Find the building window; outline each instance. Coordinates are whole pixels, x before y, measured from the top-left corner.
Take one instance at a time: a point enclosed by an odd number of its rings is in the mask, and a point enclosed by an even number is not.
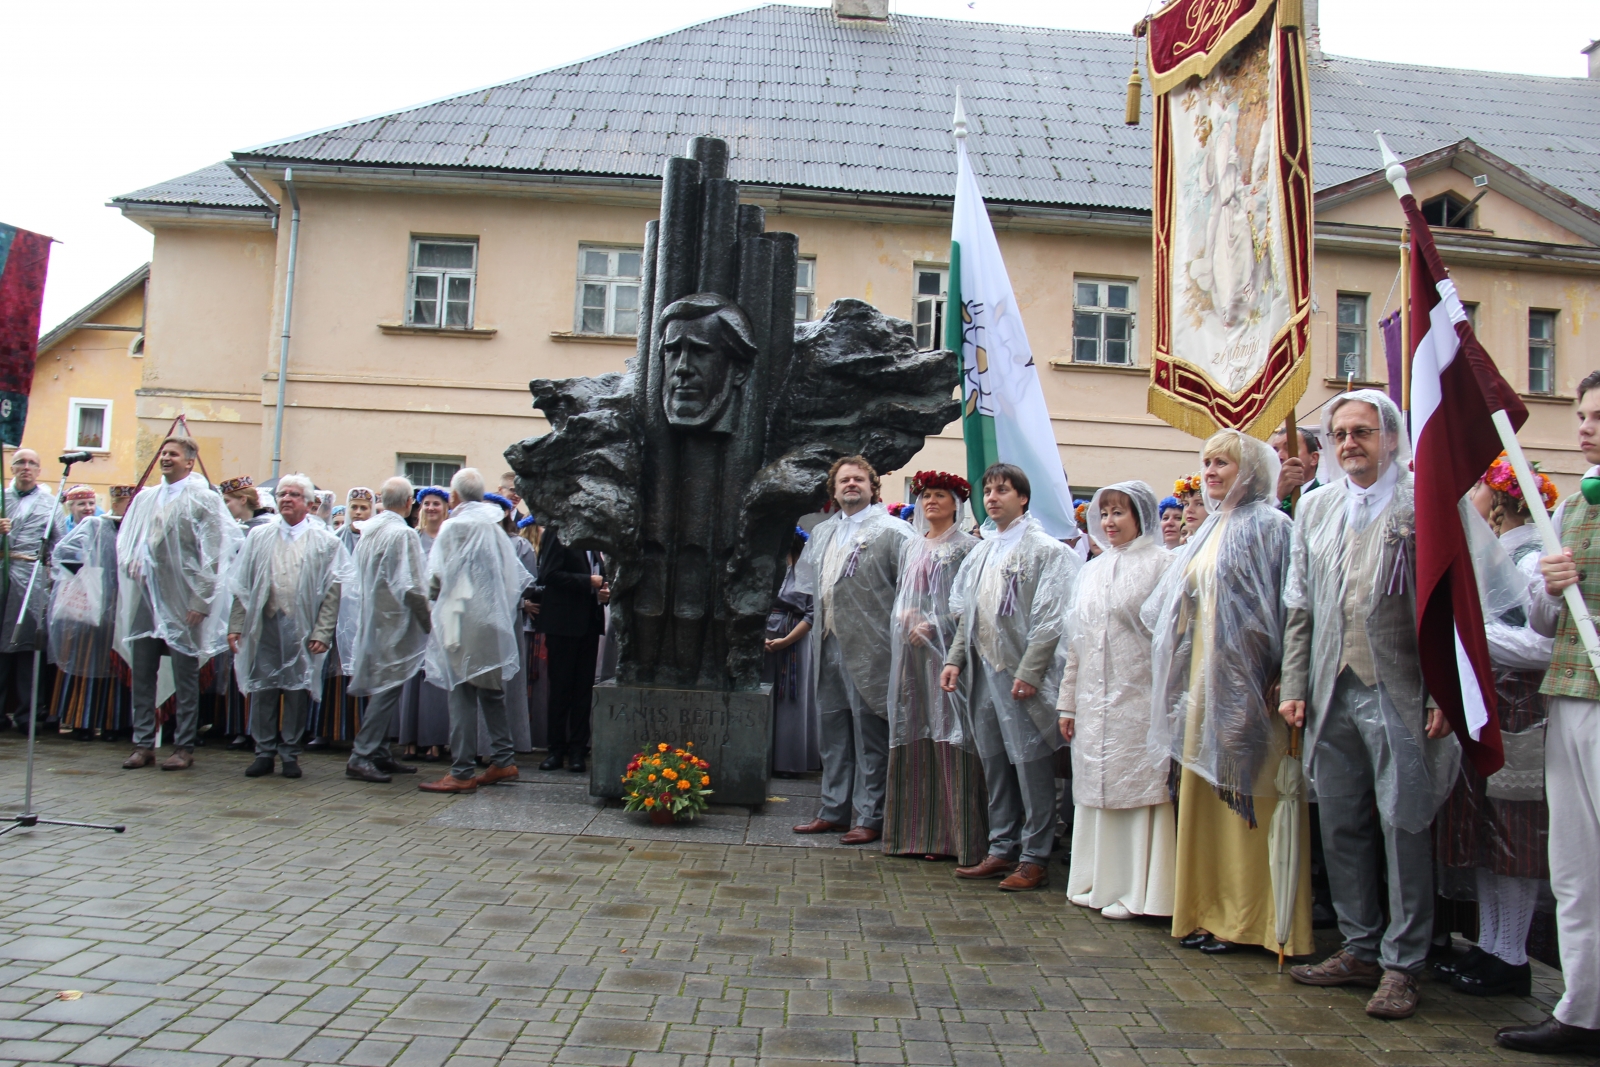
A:
[[[74,451],[85,450],[93,452],[109,452],[111,421],[113,401],[106,399],[72,398],[69,403],[66,449]]]
[[[1552,311],[1529,310],[1529,392],[1551,394],[1555,392],[1555,361],[1556,313]]]
[[[1476,208],[1467,201],[1452,194],[1446,193],[1423,202],[1421,206],[1422,214],[1431,227],[1442,228],[1474,228]]]
[[[914,327],[917,349],[922,351],[944,348],[944,317],[948,291],[948,269],[918,266],[915,270]]]
[[[815,296],[815,278],[816,262],[815,257],[800,257],[797,262],[795,302],[795,321],[808,321],[814,318],[816,309]]]
[[[402,475],[416,487],[436,486],[448,487],[451,479],[465,464],[465,457],[454,457],[399,455],[397,464]]]
[[[1337,335],[1336,347],[1337,359],[1337,376],[1340,380],[1353,378],[1358,381],[1367,381],[1366,365],[1368,348],[1367,311],[1368,296],[1362,294],[1338,294],[1336,315]]]
[[[577,333],[636,336],[639,330],[640,286],[642,251],[637,248],[610,248],[579,246]]]
[[[407,325],[453,329],[472,329],[474,316],[477,241],[473,240],[450,240],[413,237]]]
[[[1475,331],[1478,329],[1478,317],[1479,303],[1475,302],[1463,302],[1462,306],[1467,318],[1468,325]]]
[[[1074,287],[1073,362],[1122,366],[1135,364],[1134,331],[1135,286],[1133,282],[1076,278]]]

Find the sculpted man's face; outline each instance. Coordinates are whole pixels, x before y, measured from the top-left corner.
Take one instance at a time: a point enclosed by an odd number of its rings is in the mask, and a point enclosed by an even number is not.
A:
[[[719,323],[715,314],[692,320],[673,320],[667,326],[663,340],[664,384],[663,405],[669,421],[676,427],[694,428],[711,425],[720,417],[734,388],[743,383],[747,371],[726,349],[721,340]]]

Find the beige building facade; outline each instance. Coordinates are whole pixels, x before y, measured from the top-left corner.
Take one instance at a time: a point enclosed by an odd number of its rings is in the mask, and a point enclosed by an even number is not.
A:
[[[218,466],[212,476],[271,475],[293,199],[300,205],[282,428],[282,472],[305,470],[327,489],[374,484],[397,472],[434,483],[462,464],[499,474],[506,445],[547,429],[528,401],[528,380],[619,372],[635,347],[638,252],[658,205],[659,181],[615,174],[372,164],[317,157],[299,140],[114,200],[125,216],[155,233],[142,373],[136,400],[141,457],[181,411]],[[1199,442],[1147,414],[1151,250],[1147,209],[1004,200],[980,166],[1001,246],[1027,327],[1064,464],[1075,490],[1141,477],[1165,494],[1174,478],[1196,468]],[[1566,490],[1584,467],[1573,446],[1572,397],[1577,381],[1600,364],[1600,211],[1465,137],[1412,156],[1412,185],[1441,220],[1437,240],[1485,345],[1531,408],[1522,442]],[[834,299],[855,296],[920,326],[932,338],[949,255],[950,197],[866,194],[742,179],[746,201],[766,208],[768,229],[797,233],[802,260],[799,317],[818,315]],[[1401,209],[1379,173],[1375,147],[1369,173],[1346,165],[1339,184],[1317,184],[1311,387],[1300,407],[1305,423],[1340,388],[1386,381],[1379,318],[1397,307]],[[952,424],[885,485],[886,497],[903,499],[907,475],[919,468],[965,469],[959,424]]]

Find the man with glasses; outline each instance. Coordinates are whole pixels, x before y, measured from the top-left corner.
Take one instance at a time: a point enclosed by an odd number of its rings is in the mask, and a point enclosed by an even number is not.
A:
[[[40,486],[41,461],[33,449],[17,449],[11,461],[12,484],[4,490],[4,517],[0,517],[0,549],[5,552],[6,568],[0,583],[4,583],[4,617],[0,621],[0,716],[10,715],[18,732],[27,733],[29,726],[28,711],[33,680],[34,650],[43,647],[45,636],[45,611],[49,600],[50,554],[66,532],[65,517],[52,493]],[[31,710],[36,721],[42,721],[48,694],[42,694],[40,704]],[[37,571],[30,596],[28,586]]]

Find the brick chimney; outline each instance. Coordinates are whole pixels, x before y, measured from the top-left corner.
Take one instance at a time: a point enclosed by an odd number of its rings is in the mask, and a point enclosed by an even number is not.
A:
[[[1320,39],[1318,0],[1303,0],[1302,6],[1303,12],[1302,31],[1307,53],[1307,61],[1310,65],[1319,66],[1325,62]]]
[[[1586,55],[1588,60],[1588,78],[1600,81],[1600,40],[1594,40],[1580,52]]]
[[[832,11],[836,18],[856,22],[887,23],[889,18],[889,0],[832,0]]]

